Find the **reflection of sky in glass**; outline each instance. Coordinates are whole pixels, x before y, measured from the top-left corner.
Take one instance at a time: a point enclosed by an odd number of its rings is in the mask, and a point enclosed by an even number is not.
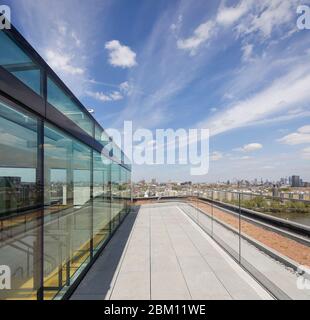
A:
[[[36,180],[36,169],[26,168],[0,168],[0,177],[21,177],[21,181],[24,182],[33,182],[33,184]]]
[[[83,182],[90,183],[90,171],[88,170],[74,170],[74,182],[76,183]]]
[[[57,182],[66,183],[67,178],[66,171],[67,170],[61,169],[52,169],[50,174],[51,176],[51,182]]]

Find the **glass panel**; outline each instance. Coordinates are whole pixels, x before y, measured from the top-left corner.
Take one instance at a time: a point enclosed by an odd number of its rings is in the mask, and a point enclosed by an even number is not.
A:
[[[127,208],[126,193],[126,169],[122,167],[120,167],[121,176],[120,179],[120,189],[121,205],[121,209],[120,207],[121,213],[121,219],[123,219],[125,217]]]
[[[93,175],[94,179],[93,194],[93,211],[94,215],[93,219],[94,223],[93,233],[94,245],[94,249],[99,248],[101,244],[103,244],[110,234],[111,208],[111,192],[110,188],[111,184],[110,175],[111,166],[109,160],[105,158],[104,162],[100,153],[94,152],[94,170]]]
[[[45,125],[45,131],[45,209],[44,244],[44,275],[45,299],[53,298],[64,285],[70,285],[73,277],[76,273],[84,268],[90,257],[90,240],[92,233],[91,227],[92,219],[92,210],[90,180],[91,156],[90,149],[72,139],[50,125]]]
[[[302,201],[260,196],[251,194],[241,194],[241,207],[244,215],[241,226],[242,239],[241,248],[242,264],[252,273],[257,276],[258,280],[266,286],[279,299],[309,299],[310,295],[309,291],[300,289],[298,285],[307,279],[307,273],[304,279],[298,279],[298,268],[302,266],[310,266],[310,248],[309,241],[294,232],[294,225],[290,226],[291,221],[287,218],[289,215],[291,220],[295,217],[307,219],[306,203]],[[271,220],[266,222],[262,222],[256,218],[262,215],[267,218],[269,214]],[[309,227],[300,220],[298,226],[300,230],[305,229]],[[246,218],[250,209],[251,219]],[[277,223],[271,221],[275,218]]]
[[[112,226],[112,230],[114,230],[118,225],[120,221],[121,202],[120,197],[120,166],[117,164],[113,162],[111,166],[111,188],[112,202],[111,206]]]
[[[47,84],[47,98],[48,102],[56,108],[62,113],[74,122],[91,136],[93,136],[93,123],[91,119],[71,98],[52,80],[48,77]]]
[[[0,102],[0,134],[1,138],[0,143],[0,236],[1,240],[0,251],[0,265],[4,265],[10,268],[11,276],[11,290],[0,290],[0,300],[5,299],[36,299],[38,286],[38,277],[35,277],[40,269],[39,242],[41,215],[36,178],[37,174],[37,123],[36,119],[24,113],[18,111]]]
[[[114,143],[112,145],[113,150],[112,148],[113,152],[113,157],[119,160],[120,162],[121,160],[121,151],[119,147]]]
[[[37,93],[37,94],[42,95],[41,72],[40,67],[34,62],[29,57],[4,31],[0,32],[0,65]]]
[[[186,206],[187,208],[187,213],[190,214],[193,219],[202,226],[205,231],[211,235],[213,231],[212,228],[212,220],[214,207],[212,203],[213,202],[209,202],[198,199],[198,197],[190,197],[187,201],[190,205],[190,207]],[[212,192],[210,195],[210,199],[212,200]]]
[[[100,127],[96,125],[95,128],[95,139],[104,146],[105,146],[110,142],[109,137],[104,131],[104,130],[100,128]]]
[[[214,238],[228,251],[233,255],[235,259],[239,260],[240,256],[239,257],[240,248],[239,250],[240,240],[239,236],[240,232],[240,226],[239,204],[239,196],[237,193],[233,193],[224,191],[217,191],[213,193],[213,198],[214,202],[212,208],[212,213],[213,219],[212,226],[212,230]],[[226,205],[231,201],[235,201],[238,206],[232,207]]]

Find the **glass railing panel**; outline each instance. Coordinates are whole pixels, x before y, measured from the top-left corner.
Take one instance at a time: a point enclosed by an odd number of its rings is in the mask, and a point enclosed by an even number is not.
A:
[[[250,218],[244,211],[241,226],[242,243],[241,244],[241,262],[247,269],[279,299],[310,299],[310,291],[301,286],[305,279],[299,276],[298,272],[301,266],[310,267],[310,239],[299,235],[287,226],[286,222],[291,220],[285,218],[292,214],[292,219],[296,213],[295,208],[298,207],[303,211],[304,207],[295,203],[293,208],[291,201],[278,198],[266,197],[247,194],[241,194],[241,207],[252,210]],[[283,218],[283,225],[280,223],[274,224],[271,217]],[[270,221],[266,220],[262,221],[258,218],[260,214],[264,214],[267,218],[270,217]],[[305,223],[303,227],[308,227]]]
[[[239,213],[238,206],[232,210],[228,210],[228,205],[231,200],[235,198],[234,194],[230,192],[219,191],[213,193],[215,194],[212,211],[213,223],[213,236],[237,261],[241,257],[239,256],[240,248],[240,217]]]
[[[188,197],[187,202],[190,207],[190,208],[185,207],[188,214],[210,235],[212,235],[212,222],[213,204],[210,202],[204,201],[197,198],[199,197]]]

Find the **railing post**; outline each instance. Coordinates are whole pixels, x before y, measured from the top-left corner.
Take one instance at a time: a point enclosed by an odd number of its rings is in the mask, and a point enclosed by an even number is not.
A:
[[[211,237],[213,238],[214,231],[213,228],[213,222],[214,218],[213,207],[214,193],[213,195],[214,191],[212,189],[211,196],[211,200],[212,198],[211,205]]]
[[[239,201],[238,201],[239,203],[239,264],[241,264],[241,196],[240,191],[238,195]]]

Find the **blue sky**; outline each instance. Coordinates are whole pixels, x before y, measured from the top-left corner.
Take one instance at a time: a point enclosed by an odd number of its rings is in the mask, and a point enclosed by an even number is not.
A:
[[[188,166],[134,166],[134,180],[156,177],[159,181],[178,180],[216,181],[237,178],[261,178],[276,179],[298,173],[306,180],[310,180],[310,30],[299,30],[296,25],[298,4],[310,4],[310,1],[290,0],[243,0],[239,1],[175,0],[95,0],[83,1],[71,0],[59,1],[12,0],[5,2],[11,6],[13,23],[85,105],[95,109],[95,116],[104,127],[121,128],[124,120],[134,120],[134,127],[155,128],[209,128],[211,133],[211,159],[209,175],[194,178],[189,176]]]

